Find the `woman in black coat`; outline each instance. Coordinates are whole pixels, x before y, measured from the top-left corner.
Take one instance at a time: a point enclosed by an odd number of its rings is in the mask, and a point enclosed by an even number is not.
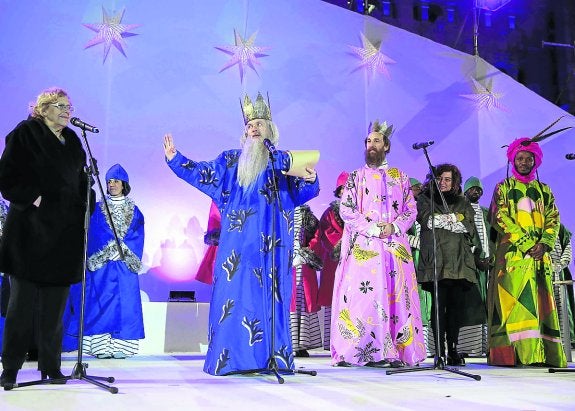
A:
[[[448,365],[465,365],[464,359],[457,351],[458,336],[461,325],[470,319],[464,317],[474,313],[466,309],[474,295],[478,295],[477,276],[472,246],[481,247],[476,232],[473,209],[467,198],[462,195],[461,184],[461,174],[458,168],[451,164],[440,164],[435,170],[439,188],[443,194],[446,205],[434,189],[432,200],[430,190],[433,180],[428,180],[423,191],[417,198],[417,221],[421,224],[420,245],[420,256],[417,274],[418,281],[424,290],[431,292],[432,300],[432,310],[431,321],[434,334],[439,330],[439,356],[445,359],[445,341],[448,349],[446,361]],[[433,286],[435,274],[437,274],[438,286],[438,301],[435,301]],[[435,304],[438,304],[439,324],[436,324],[435,311]],[[435,230],[436,248],[433,247],[432,219]],[[479,323],[485,320],[485,309],[477,311],[484,316]],[[434,205],[434,214],[431,218],[431,201]],[[436,261],[437,273],[433,267]]]
[[[87,191],[86,156],[76,132],[67,127],[73,109],[65,90],[54,88],[44,91],[39,95],[29,118],[21,123],[6,137],[5,148],[0,161],[0,193],[11,204],[0,245],[0,271],[9,274],[11,289],[3,338],[2,362],[3,368],[0,383],[5,389],[15,384],[18,371],[24,362],[34,323],[34,310],[38,309],[38,366],[43,378],[57,379],[63,377],[61,370],[62,316],[66,303],[70,285],[81,281],[83,258],[84,223]]]

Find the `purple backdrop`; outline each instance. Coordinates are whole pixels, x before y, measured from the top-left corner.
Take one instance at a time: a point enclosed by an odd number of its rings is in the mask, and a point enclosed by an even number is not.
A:
[[[321,195],[310,203],[318,217],[331,200],[337,174],[363,165],[363,140],[371,119],[387,120],[396,126],[389,160],[421,180],[427,168],[422,152],[410,149],[415,141],[435,140],[429,151],[433,163],[453,162],[461,168],[465,179],[472,175],[482,178],[486,192],[481,203],[488,204],[494,184],[505,176],[506,160],[502,146],[518,136],[532,136],[560,116],[567,116],[558,125],[575,125],[574,118],[483,61],[381,22],[317,0],[213,0],[209,1],[169,0],[158,2],[124,1],[22,0],[0,3],[0,92],[3,96],[0,135],[5,135],[27,115],[27,106],[43,88],[55,85],[68,89],[78,117],[101,128],[100,134],[88,136],[102,175],[114,163],[120,162],[130,174],[131,194],[146,217],[145,271],[141,275],[142,288],[152,301],[165,301],[169,290],[195,289],[202,299],[208,299],[209,287],[190,281],[204,252],[203,238],[210,200],[174,176],[163,162],[162,135],[171,131],[181,152],[196,160],[214,159],[223,149],[238,147],[243,125],[238,99],[245,93],[269,92],[274,120],[279,125],[281,149],[319,149],[322,157],[317,167],[322,187]],[[574,130],[543,142],[544,158],[539,177],[552,186],[566,226],[575,228],[572,187],[575,162],[565,160],[565,153],[575,151]],[[215,47],[234,46],[234,29],[246,41],[255,34],[251,46],[269,48],[258,54],[250,61],[223,69],[234,58]],[[98,34],[82,24],[96,28],[103,22],[103,7],[113,23],[120,18],[124,56],[111,40],[85,48]]]

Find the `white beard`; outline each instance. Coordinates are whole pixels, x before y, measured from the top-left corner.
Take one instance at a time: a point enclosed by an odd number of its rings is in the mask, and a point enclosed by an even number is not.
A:
[[[265,146],[258,141],[249,138],[244,142],[238,162],[238,172],[237,177],[239,185],[244,188],[248,187],[254,183],[262,172],[265,170],[268,162],[268,152]]]

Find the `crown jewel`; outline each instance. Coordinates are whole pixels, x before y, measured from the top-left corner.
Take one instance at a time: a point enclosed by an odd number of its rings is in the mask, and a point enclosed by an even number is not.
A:
[[[254,104],[246,93],[243,102],[241,106],[244,119],[244,124],[246,124],[250,121],[256,119],[260,119],[271,120],[271,112],[269,106],[269,97],[267,105],[261,93],[258,94]]]

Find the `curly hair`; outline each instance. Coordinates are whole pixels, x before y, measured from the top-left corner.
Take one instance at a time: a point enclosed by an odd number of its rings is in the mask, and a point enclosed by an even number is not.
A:
[[[445,164],[440,164],[434,167],[434,172],[436,177],[438,177],[445,172],[451,172],[452,176],[452,187],[450,193],[457,195],[463,191],[461,186],[462,182],[462,178],[461,173],[457,166],[447,163],[443,163]],[[428,188],[431,181],[432,176],[428,173],[425,185],[426,189]]]
[[[66,91],[60,88],[56,87],[52,87],[45,90],[40,93],[37,98],[35,103],[30,104],[30,113],[32,117],[37,118],[44,119],[42,112],[47,105],[52,104],[57,102],[58,98],[63,97],[69,97]]]

